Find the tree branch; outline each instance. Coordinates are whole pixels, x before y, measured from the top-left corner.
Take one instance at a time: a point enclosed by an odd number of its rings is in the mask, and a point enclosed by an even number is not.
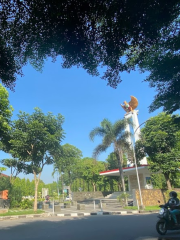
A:
[[[19,0],[17,0],[17,4],[20,10],[20,5],[21,5],[27,10],[30,15],[31,12],[30,11],[24,3]]]

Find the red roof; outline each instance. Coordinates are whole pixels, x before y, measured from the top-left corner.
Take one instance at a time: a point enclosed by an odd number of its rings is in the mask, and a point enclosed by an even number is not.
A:
[[[5,177],[10,177],[8,175],[1,173],[0,172],[0,176]]]
[[[120,170],[118,169],[112,169],[114,170],[109,170],[100,172],[100,175],[102,173],[115,172]],[[123,170],[130,169],[136,168],[135,167],[134,165],[133,167],[129,167],[123,168]],[[137,166],[140,167],[144,167],[149,165],[145,164],[143,165]]]

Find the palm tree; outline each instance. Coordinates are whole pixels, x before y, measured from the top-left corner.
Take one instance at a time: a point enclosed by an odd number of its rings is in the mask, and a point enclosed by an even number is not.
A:
[[[102,119],[104,120],[100,123],[101,127],[97,127],[92,130],[89,135],[91,140],[93,141],[95,136],[100,136],[104,139],[102,139],[102,143],[97,146],[94,150],[93,153],[93,157],[95,157],[95,158],[101,153],[105,151],[112,145],[113,145],[114,151],[117,156],[118,161],[119,171],[121,179],[123,191],[125,192],[125,186],[123,172],[123,152],[129,152],[130,150],[130,143],[128,142],[128,138],[130,134],[130,133],[125,131],[124,128],[125,130],[126,125],[130,123],[129,120],[125,119],[120,120],[116,121],[113,125],[108,119]]]

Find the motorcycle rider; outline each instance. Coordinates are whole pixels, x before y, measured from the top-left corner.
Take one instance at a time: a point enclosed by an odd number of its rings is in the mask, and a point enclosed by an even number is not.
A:
[[[175,191],[171,191],[169,194],[170,200],[169,198],[168,202],[163,206],[168,207],[170,208],[170,212],[175,223],[175,226],[178,226],[176,215],[179,215],[180,213],[180,201],[177,197],[177,193]]]

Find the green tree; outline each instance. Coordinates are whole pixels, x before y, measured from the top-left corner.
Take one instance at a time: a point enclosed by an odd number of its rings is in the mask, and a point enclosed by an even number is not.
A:
[[[118,167],[118,162],[117,155],[113,152],[109,154],[106,160],[107,164],[107,169],[110,170],[117,169]],[[123,167],[127,167],[127,158],[125,154],[123,154]]]
[[[57,193],[58,191],[58,187],[61,187],[57,185],[59,184],[58,183],[54,181],[53,182],[53,183],[46,184],[45,187],[46,188],[50,189],[49,190],[49,195],[52,196],[53,196],[53,193]]]
[[[5,167],[0,167],[0,173],[7,170],[6,169]]]
[[[11,127],[10,126],[13,109],[9,102],[8,97],[9,95],[7,90],[0,84],[0,149],[3,150],[7,149],[7,148],[9,144],[9,132]]]
[[[20,112],[17,120],[13,121],[10,144],[11,144],[10,152],[13,157],[26,164],[23,170],[26,174],[33,173],[34,175],[35,192],[34,211],[38,210],[37,209],[37,201],[38,187],[40,179],[41,174],[45,165],[52,164],[54,161],[53,156],[60,147],[61,142],[64,137],[64,133],[62,127],[64,119],[60,113],[58,116],[53,116],[52,113],[44,114],[40,109],[36,108],[34,112],[31,115],[24,112]]]
[[[0,191],[6,190],[10,190],[11,186],[10,179],[9,177],[0,176]]]
[[[25,165],[23,161],[20,161],[16,159],[10,158],[12,159],[4,159],[0,161],[2,164],[3,165],[9,168],[10,168],[11,173],[10,178],[11,183],[13,184],[14,181],[18,174],[22,172],[25,167]]]
[[[171,189],[171,185],[170,176],[179,172],[180,162],[180,128],[179,115],[169,115],[165,113],[160,114],[151,118],[146,122],[145,127],[141,131],[141,137],[140,141],[136,144],[136,149],[137,159],[141,159],[142,155],[147,154],[149,157],[148,162],[150,166],[149,167],[152,172],[162,172],[165,178],[168,189]]]
[[[28,179],[26,179],[26,191],[25,196],[34,196],[34,183]]]
[[[113,152],[109,154],[106,160],[107,164],[106,163],[107,169],[107,170],[111,170],[119,168],[118,167],[118,162],[117,155]]]
[[[37,69],[41,69],[45,58],[50,57],[55,60],[58,55],[62,56],[63,62],[63,67],[69,68],[75,65],[83,67],[89,74],[98,75],[98,66],[107,66],[107,70],[104,75],[103,78],[108,80],[108,84],[115,88],[120,81],[119,72],[130,69],[123,65],[122,57],[128,49],[140,48],[145,54],[147,46],[151,46],[161,40],[161,34],[162,30],[167,28],[179,15],[179,0],[155,0],[150,1],[146,0],[140,0],[135,5],[133,0],[110,1],[88,0],[83,1],[77,0],[70,0],[66,1],[62,0],[57,1],[47,0],[43,1],[35,0],[32,1],[28,0],[15,1],[3,0],[0,4],[0,16],[1,20],[0,29],[0,50],[1,54],[0,61],[0,79],[8,86],[16,80],[16,76],[21,73],[22,68],[28,61]],[[125,55],[128,58],[130,54]]]
[[[102,181],[102,179],[103,177],[99,175],[100,172],[106,169],[103,162],[97,161],[95,159],[86,157],[87,158],[83,158],[81,164],[81,175],[84,180],[91,183],[93,187],[93,191],[95,192],[96,191],[96,187],[98,183],[98,182]]]
[[[162,106],[164,112],[172,113],[180,108],[179,104],[180,94],[180,59],[179,55],[180,43],[180,39],[179,28],[180,20],[179,15],[176,20],[166,27],[161,30],[161,38],[151,46],[146,46],[143,51],[138,47],[133,51],[129,51],[129,58],[125,66],[129,69],[134,69],[135,66],[138,66],[142,72],[147,71],[151,74],[144,80],[149,82],[149,86],[156,89],[156,94],[152,103],[150,106],[150,112],[154,111]]]
[[[77,176],[78,174],[77,169],[78,165],[78,161],[81,159],[82,155],[82,154],[81,150],[80,150],[74,146],[69,144],[66,144],[62,146],[60,153],[60,155],[58,154],[55,155],[55,161],[54,168],[56,172],[56,170],[62,175],[63,172],[63,182],[67,185],[71,186],[71,185],[73,181]]]
[[[101,122],[101,127],[97,127],[93,129],[90,133],[90,139],[93,140],[95,136],[98,136],[103,137],[102,142],[102,143],[98,145],[95,149],[93,153],[93,156],[97,156],[101,153],[105,151],[112,145],[113,145],[114,151],[118,160],[118,163],[119,171],[121,179],[123,191],[125,191],[125,187],[123,171],[123,152],[128,151],[130,147],[128,142],[127,141],[129,134],[128,132],[124,131],[125,128],[127,123],[128,123],[126,119],[116,121],[113,125],[109,120],[105,119]]]
[[[116,154],[113,152],[109,154],[106,160],[107,164],[106,165],[107,170],[111,170],[119,168],[118,167],[118,161],[117,154]],[[113,176],[114,177],[110,177],[112,179],[109,179],[109,177],[108,178],[111,184],[111,189],[113,189],[112,184],[116,183],[117,184],[119,188],[118,191],[121,191],[122,186],[121,181],[121,177]],[[123,167],[127,167],[127,158],[125,154],[123,154]],[[128,181],[126,177],[125,178],[125,185],[129,186],[128,185]]]

